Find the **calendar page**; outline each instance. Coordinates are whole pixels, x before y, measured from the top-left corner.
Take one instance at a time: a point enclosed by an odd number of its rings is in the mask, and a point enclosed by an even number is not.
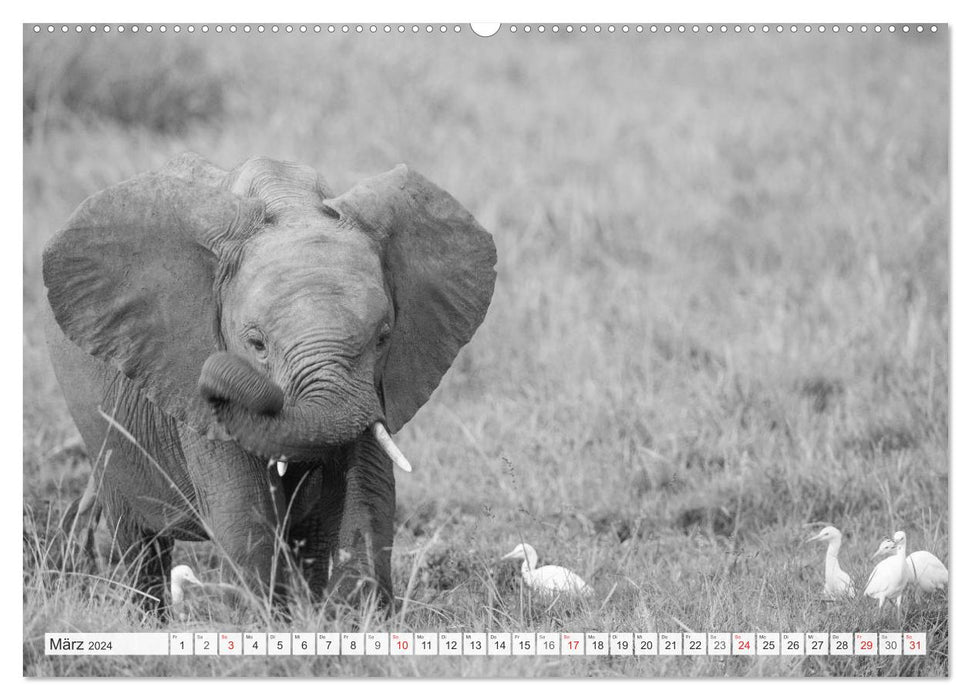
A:
[[[852,677],[949,675],[950,53],[948,22],[669,23],[631,16],[628,22],[25,23],[23,27],[23,675],[30,677]]]

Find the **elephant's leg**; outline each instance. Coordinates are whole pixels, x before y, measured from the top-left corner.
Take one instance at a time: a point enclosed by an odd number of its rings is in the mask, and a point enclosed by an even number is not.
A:
[[[315,468],[306,476],[297,493],[292,496],[291,516],[294,520],[290,533],[290,545],[311,594],[318,601],[324,597],[336,553],[346,485],[346,480],[342,469],[328,465]]]
[[[171,568],[172,551],[174,543],[173,539],[150,531],[139,525],[131,515],[126,513],[109,514],[108,520],[114,532],[113,547],[120,556],[121,564],[137,591],[137,602],[147,611],[157,615],[163,620],[167,619],[168,613],[167,593]]]
[[[233,578],[259,596],[264,596],[271,588],[277,593],[284,584],[284,569],[280,556],[285,548],[285,533],[281,532],[286,507],[281,483],[275,471],[267,469],[265,463],[243,451],[234,443],[208,440],[187,429],[182,429],[181,436],[188,469],[199,506],[198,514],[208,535],[225,559]]]
[[[331,571],[329,585],[342,595],[352,598],[373,589],[382,605],[391,605],[393,601],[391,574],[391,553],[393,541],[395,502],[395,485],[391,462],[369,431],[345,451],[345,469],[337,475],[343,477],[343,484],[336,484],[329,498],[342,498],[342,506],[334,511],[341,513],[336,534],[336,550],[332,547],[328,565]],[[330,509],[330,505],[325,491],[325,508]]]

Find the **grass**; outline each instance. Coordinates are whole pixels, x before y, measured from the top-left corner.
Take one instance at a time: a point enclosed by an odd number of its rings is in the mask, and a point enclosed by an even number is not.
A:
[[[804,544],[808,522],[831,521],[846,533],[841,562],[861,584],[880,538],[903,528],[913,549],[929,549],[948,561],[949,272],[948,53],[946,31],[935,37],[806,35],[786,36],[453,36],[26,36],[24,176],[24,674],[33,675],[724,676],[947,675],[948,611],[945,600],[907,601],[902,622],[865,599],[830,606],[820,602],[823,551]],[[394,587],[408,602],[404,614],[387,621],[367,610],[298,605],[291,623],[204,600],[191,621],[169,629],[336,631],[357,628],[404,631],[928,631],[929,656],[901,658],[585,658],[205,659],[44,657],[40,645],[44,631],[129,631],[157,629],[127,597],[110,562],[95,570],[54,534],[60,514],[83,489],[90,468],[52,373],[42,338],[41,248],[85,195],[193,149],[226,168],[255,153],[314,164],[337,190],[404,161],[453,193],[497,239],[499,277],[489,316],[434,396],[397,439],[417,470],[399,481]],[[535,545],[543,562],[566,564],[595,587],[590,604],[545,606],[520,590],[515,563],[498,561],[521,538]],[[176,558],[212,581],[223,576],[211,545],[179,544]],[[162,83],[133,67],[157,54]]]

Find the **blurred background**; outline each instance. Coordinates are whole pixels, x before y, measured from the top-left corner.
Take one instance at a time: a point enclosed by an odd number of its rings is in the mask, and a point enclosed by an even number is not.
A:
[[[548,560],[570,564],[589,580],[624,578],[656,586],[686,623],[711,630],[711,605],[684,602],[683,588],[725,573],[742,551],[762,553],[744,575],[763,581],[775,550],[792,550],[806,521],[835,521],[863,557],[889,532],[905,528],[914,547],[947,553],[948,397],[949,75],[947,31],[923,36],[804,34],[706,35],[586,34],[474,36],[464,24],[460,34],[261,35],[199,34],[24,35],[24,526],[39,532],[82,486],[89,469],[47,360],[39,314],[45,302],[40,263],[43,246],[86,196],[192,149],[225,169],[257,153],[314,165],[336,192],[403,161],[456,196],[496,238],[499,276],[489,316],[431,400],[402,432],[399,443],[417,470],[399,483],[399,550],[447,525],[442,567],[470,549],[502,555],[523,534]],[[821,552],[787,556],[784,575],[822,586],[809,573]],[[744,603],[752,587],[733,591]]]

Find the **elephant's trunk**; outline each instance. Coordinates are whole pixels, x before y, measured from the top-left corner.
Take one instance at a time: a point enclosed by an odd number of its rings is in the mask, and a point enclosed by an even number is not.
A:
[[[279,413],[283,409],[284,397],[282,389],[241,357],[227,352],[219,352],[210,356],[203,366],[199,381],[199,387],[203,397],[210,401],[226,401],[237,402],[253,413],[271,415]]]
[[[264,458],[308,461],[320,459],[326,451],[354,440],[367,428],[381,419],[376,400],[350,404],[335,398],[331,401],[326,393],[285,406],[283,391],[243,357],[229,352],[218,352],[207,358],[200,375],[199,384],[200,392],[209,403],[217,419],[243,448]]]

